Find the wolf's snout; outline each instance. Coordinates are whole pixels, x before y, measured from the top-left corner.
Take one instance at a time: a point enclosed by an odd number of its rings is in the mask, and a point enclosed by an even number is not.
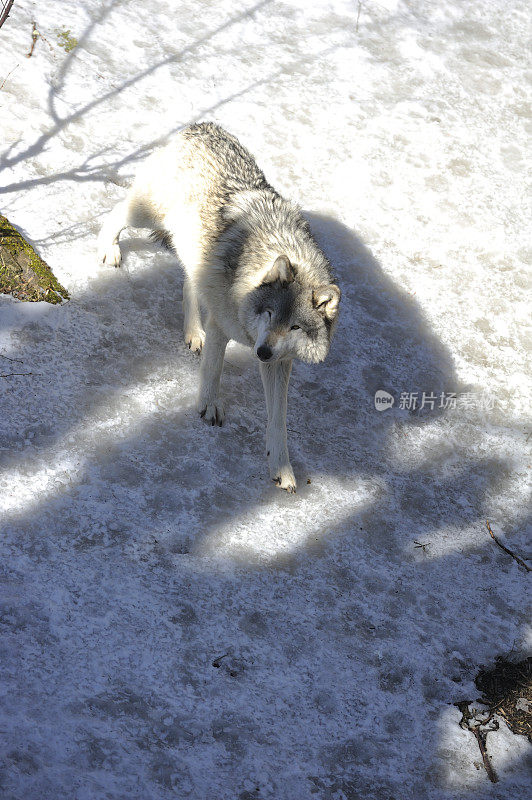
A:
[[[264,362],[270,360],[272,356],[272,352],[271,348],[266,345],[262,345],[257,348],[257,355],[260,360]]]

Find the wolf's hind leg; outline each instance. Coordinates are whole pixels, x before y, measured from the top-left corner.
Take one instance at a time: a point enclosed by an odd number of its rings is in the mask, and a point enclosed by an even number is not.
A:
[[[224,419],[224,409],[218,395],[225,351],[228,339],[210,315],[207,320],[204,345],[200,367],[200,385],[197,409],[201,417],[209,424],[222,426]]]
[[[202,326],[200,310],[198,299],[193,283],[190,278],[185,277],[183,289],[184,334],[185,341],[187,345],[193,352],[200,353],[205,343],[205,332]]]
[[[111,266],[119,267],[121,259],[121,254],[118,242],[121,231],[130,224],[129,201],[126,199],[115,206],[105,219],[98,238],[97,249],[99,262]]]
[[[118,203],[112,210],[105,219],[98,238],[98,255],[100,262],[112,266],[119,266],[121,259],[120,248],[118,242],[121,231],[126,227],[135,227],[157,229],[159,221],[152,208],[150,200],[143,194],[142,190],[134,186],[129,191],[124,200]]]
[[[261,363],[260,368],[265,394],[268,416],[268,424],[266,438],[267,455],[269,462],[270,475],[273,481],[281,488],[290,493],[294,493],[297,485],[288,454],[286,422],[288,385],[292,364],[291,360],[273,362],[272,364]]]

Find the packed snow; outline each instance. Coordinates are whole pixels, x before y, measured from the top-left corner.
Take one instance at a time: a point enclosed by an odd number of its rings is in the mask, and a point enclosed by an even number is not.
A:
[[[529,651],[528,574],[489,537],[486,519],[503,544],[531,564],[527,533],[531,437],[529,363],[530,207],[526,202],[531,105],[527,86],[529,9],[525,1],[335,0],[193,0],[16,2],[0,34],[1,212],[21,229],[72,295],[62,306],[23,303],[0,296],[0,508],[2,552],[1,791],[6,800],[211,800],[436,800],[529,798],[528,742],[505,727],[488,734],[487,748],[500,782],[490,784],[475,737],[459,727],[458,701],[478,698],[473,677],[499,655],[520,659]],[[184,125],[213,119],[248,146],[274,187],[301,204],[335,269],[343,292],[337,335],[324,365],[295,365],[289,393],[289,445],[299,489],[290,497],[270,483],[264,451],[266,413],[256,361],[243,347],[229,345],[223,379],[227,416],[224,428],[207,429],[194,410],[199,363],[182,341],[182,275],[175,259],[132,229],[123,235],[124,266],[118,271],[96,263],[95,240],[104,215],[121,199],[139,161]],[[393,396],[393,406],[376,409],[376,391]],[[30,59],[32,20],[40,34]]]

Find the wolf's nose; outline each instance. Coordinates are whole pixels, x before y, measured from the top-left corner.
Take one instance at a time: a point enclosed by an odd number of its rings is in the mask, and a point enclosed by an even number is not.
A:
[[[261,361],[265,362],[269,360],[272,356],[272,351],[269,346],[264,345],[260,345],[257,350],[257,355]]]

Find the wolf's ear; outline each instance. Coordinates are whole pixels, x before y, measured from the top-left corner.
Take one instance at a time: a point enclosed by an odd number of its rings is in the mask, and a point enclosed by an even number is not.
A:
[[[294,278],[293,270],[287,255],[282,255],[277,257],[271,268],[264,278],[262,283],[272,283],[279,279],[283,283],[290,283]]]
[[[341,293],[339,288],[334,284],[329,284],[317,288],[313,290],[313,304],[315,308],[327,318],[332,320],[337,315]]]

